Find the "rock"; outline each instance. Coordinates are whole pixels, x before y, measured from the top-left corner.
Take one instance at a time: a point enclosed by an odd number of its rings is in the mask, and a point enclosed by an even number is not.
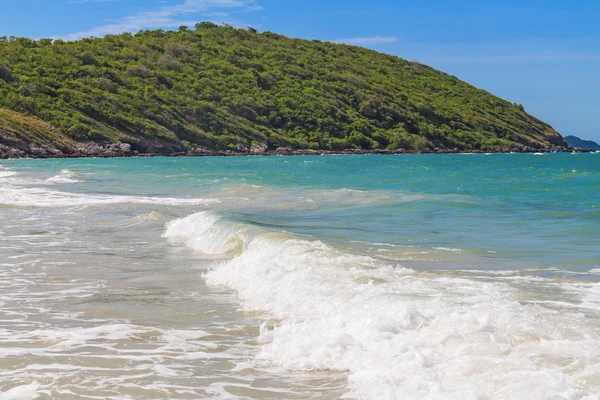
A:
[[[292,149],[289,147],[278,147],[275,151],[276,154],[283,155],[288,155],[292,153]]]
[[[128,154],[131,153],[131,145],[126,143],[121,143],[119,146],[119,151],[124,154]]]
[[[159,141],[155,140],[140,139],[131,145],[131,149],[137,151],[141,154],[164,154],[168,153],[167,146],[163,143]],[[172,152],[176,152],[171,146],[170,151]]]
[[[269,147],[265,144],[263,143],[259,144],[253,144],[250,149],[250,152],[254,154],[264,154],[267,152],[268,148]]]
[[[78,153],[85,157],[91,157],[98,156],[102,155],[105,151],[105,149],[100,145],[96,143],[91,142],[75,148],[75,153]]]
[[[22,150],[17,149],[13,148],[10,148],[5,154],[6,158],[22,158],[26,157],[26,153]]]
[[[183,149],[181,145],[177,143],[172,143],[168,145],[168,151],[171,151],[175,153],[179,153],[183,151]]]
[[[207,147],[196,147],[187,153],[190,155],[195,156],[204,156],[215,155],[215,152],[206,148]]]
[[[237,144],[236,144],[234,148],[236,152],[245,153],[246,153],[252,150],[246,145],[239,143]]]
[[[37,157],[42,157],[46,155],[46,153],[44,149],[37,145],[33,144],[29,146],[29,153],[34,156]]]
[[[361,149],[347,149],[346,152],[354,154],[368,154],[369,152],[369,150]]]

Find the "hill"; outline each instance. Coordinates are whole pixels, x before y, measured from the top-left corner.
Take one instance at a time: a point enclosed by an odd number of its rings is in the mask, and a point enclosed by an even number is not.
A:
[[[244,30],[204,22],[191,29],[182,26],[178,31],[152,30],[68,42],[46,39],[0,38],[0,107],[5,109],[0,116],[0,129],[7,131],[12,119],[45,124],[43,138],[27,130],[31,125],[23,124],[19,140],[61,145],[73,143],[125,143],[136,151],[154,153],[181,151],[197,148],[245,151],[254,145],[261,149],[283,147],[298,149],[396,149],[419,150],[431,148],[468,150],[500,150],[523,146],[535,148],[566,145],[561,136],[549,125],[526,113],[521,105],[513,104],[425,65],[354,46],[289,38],[269,32],[259,33],[251,28]]]
[[[564,137],[565,140],[570,147],[571,147],[590,150],[600,150],[600,145],[597,143],[593,141],[580,139],[579,137],[574,136],[570,135],[572,136],[568,136]]]

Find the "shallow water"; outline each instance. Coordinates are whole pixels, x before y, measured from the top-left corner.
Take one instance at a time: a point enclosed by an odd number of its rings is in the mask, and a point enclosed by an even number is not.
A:
[[[207,397],[273,399],[422,399],[600,398],[600,158],[599,154],[489,155],[334,156],[43,160],[2,161],[0,174],[0,398],[194,399]]]

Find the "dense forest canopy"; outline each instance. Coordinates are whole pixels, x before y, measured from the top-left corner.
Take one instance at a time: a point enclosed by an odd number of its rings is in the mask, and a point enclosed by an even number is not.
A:
[[[326,42],[293,39],[269,32],[259,33],[254,29],[236,29],[204,22],[191,29],[182,26],[178,31],[153,30],[70,41],[0,37],[0,109],[0,130],[14,118],[32,119],[47,124],[47,132],[58,132],[61,141],[105,141],[132,143],[142,140],[177,144],[183,148],[202,146],[213,149],[227,149],[261,143],[273,148],[283,146],[314,149],[422,149],[426,148],[499,149],[518,145],[541,146],[564,143],[561,137],[547,124],[526,113],[523,107],[501,99],[427,66],[363,48]]]

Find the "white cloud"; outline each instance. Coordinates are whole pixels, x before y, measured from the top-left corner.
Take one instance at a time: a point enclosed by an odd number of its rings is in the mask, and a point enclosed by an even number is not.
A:
[[[76,40],[85,37],[100,37],[110,34],[115,34],[125,32],[135,32],[142,29],[173,28],[183,25],[190,26],[195,24],[199,20],[195,19],[181,19],[197,13],[211,13],[220,12],[223,16],[226,11],[254,11],[263,9],[253,0],[186,0],[179,4],[161,7],[150,10],[140,12],[103,25],[92,28],[88,30],[65,35],[62,39],[67,40]]]
[[[365,46],[384,44],[392,43],[397,42],[397,38],[395,37],[373,36],[375,37],[360,37],[334,40],[335,43],[341,43],[350,45]]]

